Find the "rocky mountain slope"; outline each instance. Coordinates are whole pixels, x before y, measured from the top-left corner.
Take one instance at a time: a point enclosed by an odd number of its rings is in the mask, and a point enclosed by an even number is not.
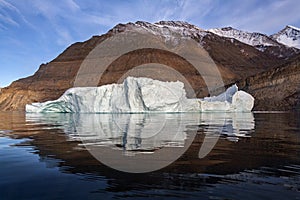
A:
[[[56,58],[47,64],[42,64],[37,72],[31,76],[14,82],[8,87],[2,89],[0,95],[0,110],[24,110],[26,104],[34,102],[41,102],[56,99],[63,94],[65,90],[74,86],[74,81],[81,64],[87,55],[98,45],[108,38],[118,33],[130,30],[137,31],[143,30],[159,37],[164,37],[165,39],[185,37],[189,38],[199,43],[209,54],[216,64],[222,76],[224,83],[228,85],[240,80],[245,80],[247,77],[273,69],[284,64],[299,54],[299,50],[295,48],[290,48],[275,41],[269,37],[258,41],[267,41],[274,46],[258,43],[258,45],[252,45],[239,41],[238,37],[234,39],[222,36],[211,31],[206,31],[188,23],[175,21],[162,21],[154,24],[139,21],[135,23],[119,24],[106,33],[100,36],[94,36],[90,39],[84,42],[79,42],[74,44],[69,47]],[[127,72],[134,67],[148,62],[164,64],[173,68],[185,76],[189,83],[197,93],[197,97],[203,97],[209,95],[205,83],[199,74],[185,59],[167,52],[155,49],[140,49],[123,55],[113,62],[102,76],[98,85],[113,83],[117,81]],[[264,107],[264,103],[259,103],[256,108],[263,109],[269,109],[269,107]],[[163,77],[169,77],[163,72],[161,72]],[[293,107],[286,106],[283,108],[288,109]],[[174,80],[174,77],[170,77],[169,80]]]
[[[270,110],[274,111],[295,110],[300,110],[300,55],[287,63],[283,65],[277,67],[271,70],[249,77],[246,79],[239,82],[239,87],[252,94],[255,98],[255,110]]]

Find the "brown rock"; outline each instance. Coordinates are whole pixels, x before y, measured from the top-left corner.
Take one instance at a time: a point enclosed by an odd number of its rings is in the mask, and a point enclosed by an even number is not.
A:
[[[255,103],[254,110],[270,110],[274,111],[295,110],[300,110],[300,55],[285,64],[277,67],[266,72],[255,75],[243,80],[238,83],[239,87],[251,94],[255,97]]]
[[[272,75],[272,71],[280,69],[289,57],[293,56],[292,53],[281,58],[274,56],[268,51],[262,52],[253,47],[231,39],[220,37],[211,33],[206,33],[205,36],[201,35],[201,30],[194,26],[183,23],[184,29],[195,31],[189,37],[202,44],[204,48],[215,62],[223,78],[224,83],[228,85],[252,75],[266,71],[271,70],[264,75],[254,76],[246,80],[247,84],[241,81],[241,85],[257,98],[256,105],[256,109],[272,109],[282,105],[282,109],[292,109],[299,96],[296,87],[288,87],[289,82],[298,80],[295,74],[290,74],[286,72],[288,77],[278,78],[280,74]],[[73,87],[74,81],[80,66],[87,55],[98,45],[106,39],[111,36],[127,30],[142,26],[149,28],[153,26],[149,23],[136,22],[138,23],[119,24],[107,33],[101,36],[95,36],[84,42],[79,42],[72,45],[52,61],[46,64],[42,64],[36,73],[29,77],[15,81],[8,87],[2,89],[0,95],[0,110],[15,110],[24,111],[25,105],[34,102],[42,102],[56,99],[62,95],[67,89]],[[192,88],[196,91],[197,97],[207,96],[208,92],[205,83],[202,78],[192,66],[184,59],[180,57],[164,51],[155,49],[141,49],[124,55],[120,57],[112,63],[102,77],[98,85],[108,84],[120,81],[124,78],[124,74],[138,76],[137,71],[132,74],[128,72],[132,68],[145,63],[161,63],[173,68],[187,79]],[[151,73],[152,78],[156,73],[156,78],[164,77],[168,77],[167,71],[162,71],[158,73],[153,68]],[[273,98],[263,97],[265,93],[273,92],[274,99],[273,103],[265,103],[264,98],[268,98],[270,102]],[[274,92],[281,83],[285,85],[276,96]],[[265,86],[271,79],[277,87]],[[175,76],[169,76],[169,80],[182,80]],[[188,92],[189,97],[193,97],[191,93]],[[273,69],[280,64],[280,68]],[[171,25],[178,26],[177,22]],[[295,66],[298,62],[289,65]],[[287,103],[278,103],[283,100]],[[283,90],[288,88],[289,92]],[[163,26],[166,22],[160,23]]]

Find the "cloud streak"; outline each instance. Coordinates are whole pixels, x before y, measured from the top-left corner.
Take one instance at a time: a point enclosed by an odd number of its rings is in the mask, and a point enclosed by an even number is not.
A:
[[[248,5],[254,9],[247,10],[247,8],[242,9],[239,14],[234,17],[238,19],[232,24],[238,28],[246,29],[247,30],[265,32],[270,34],[278,31],[286,25],[289,24],[294,24],[299,25],[300,19],[299,11],[300,9],[300,4],[295,1],[286,0],[284,1],[272,1],[265,5]],[[230,18],[226,20],[230,21]]]
[[[9,3],[3,0],[0,0],[0,22],[2,22],[1,26],[4,27],[6,26],[4,25],[8,25],[19,26],[19,24],[13,19],[14,18],[10,16],[9,11],[18,11],[16,7],[15,7]]]

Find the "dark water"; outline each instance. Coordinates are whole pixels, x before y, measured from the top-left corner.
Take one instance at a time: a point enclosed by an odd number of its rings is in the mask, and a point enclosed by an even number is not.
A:
[[[276,113],[232,114],[219,113],[201,114],[114,115],[102,114],[94,115],[90,114],[80,115],[63,114],[31,115],[20,113],[0,113],[0,199],[146,199],[179,199],[183,198],[198,199],[300,199],[300,126],[299,113]]]

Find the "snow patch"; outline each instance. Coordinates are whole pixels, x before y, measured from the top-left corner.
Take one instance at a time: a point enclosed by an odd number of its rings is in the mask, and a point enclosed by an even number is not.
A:
[[[284,29],[273,35],[271,37],[278,42],[285,45],[289,47],[294,47],[300,49],[300,29],[296,27],[289,25],[284,28]]]
[[[243,43],[247,44],[251,46],[262,46],[260,45],[267,46],[278,46],[278,44],[266,35],[259,33],[250,33],[245,31],[239,30],[229,27],[224,27],[226,28],[221,28],[209,29],[208,32],[210,32],[220,36],[223,37],[234,39],[235,39]]]
[[[198,27],[190,24],[186,22],[178,21],[161,21],[153,24],[148,22],[142,21],[138,21],[134,23],[122,24],[118,25],[111,30],[114,32],[122,32],[128,30],[134,30],[140,32],[144,32],[152,34],[163,38],[167,43],[171,42],[172,44],[177,45],[182,38],[186,38],[191,39],[191,38],[199,40],[199,44],[202,45],[203,37],[208,33],[204,30]]]
[[[288,27],[295,30],[300,31],[300,28],[290,25],[287,25],[287,27]]]

